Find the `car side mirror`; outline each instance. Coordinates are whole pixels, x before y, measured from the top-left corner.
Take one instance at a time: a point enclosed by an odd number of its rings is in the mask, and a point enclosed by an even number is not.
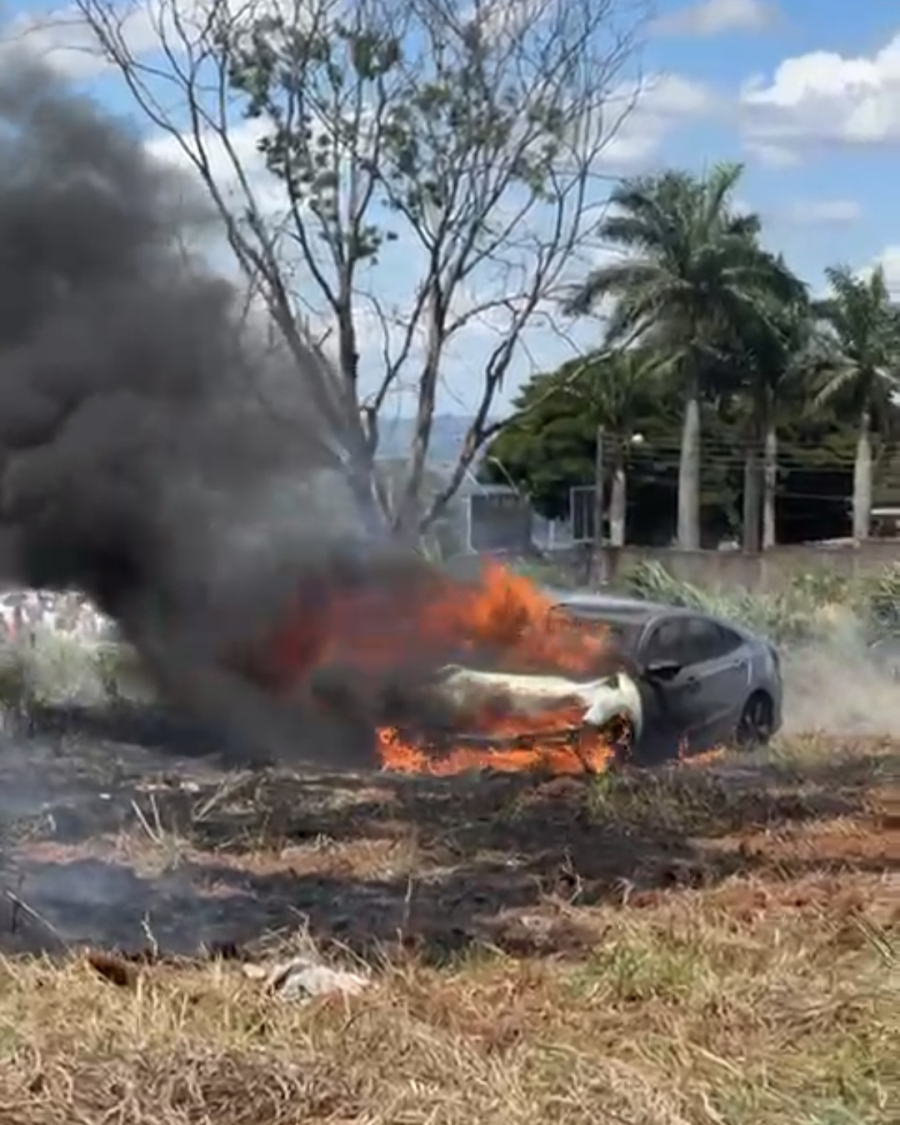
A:
[[[675,661],[666,660],[652,662],[645,666],[645,674],[648,678],[664,682],[670,681],[676,677],[682,669],[682,665]]]

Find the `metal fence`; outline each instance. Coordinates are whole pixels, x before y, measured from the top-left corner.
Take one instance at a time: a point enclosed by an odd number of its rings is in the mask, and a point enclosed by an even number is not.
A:
[[[569,494],[569,519],[572,531],[572,542],[578,544],[595,542],[594,515],[594,505],[595,489],[593,485],[579,485],[570,487]]]
[[[512,491],[498,489],[472,493],[467,498],[467,527],[466,544],[468,552],[515,551],[527,551],[531,545],[533,510],[528,498]]]

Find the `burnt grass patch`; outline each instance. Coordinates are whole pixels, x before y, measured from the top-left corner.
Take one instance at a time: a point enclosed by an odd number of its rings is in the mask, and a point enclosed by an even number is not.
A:
[[[5,822],[2,861],[6,893],[0,925],[0,948],[51,952],[84,943],[130,950],[148,944],[183,955],[199,948],[251,944],[267,933],[304,927],[319,940],[339,942],[365,957],[388,947],[413,948],[428,962],[441,963],[475,944],[520,951],[530,938],[546,952],[573,952],[594,940],[571,922],[567,910],[645,901],[674,888],[710,889],[725,881],[754,875],[778,881],[853,871],[895,877],[900,865],[882,795],[898,767],[896,750],[878,741],[830,749],[814,743],[762,761],[721,760],[582,778],[490,773],[444,778],[274,770],[231,773],[195,759],[83,738],[9,743],[0,758],[0,812]],[[829,848],[802,846],[826,825],[832,826]],[[884,844],[853,845],[861,835]]]

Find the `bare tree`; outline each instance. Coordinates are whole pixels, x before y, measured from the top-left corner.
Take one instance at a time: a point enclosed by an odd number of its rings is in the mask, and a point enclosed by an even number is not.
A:
[[[155,0],[138,18],[152,21],[158,48],[149,54],[131,48],[134,16],[113,0],[75,0],[104,54],[120,73],[140,109],[200,177],[223,222],[227,239],[243,272],[260,292],[286,346],[301,356],[310,320],[324,327],[337,355],[314,393],[325,417],[349,431],[349,454],[378,487],[375,465],[382,416],[391,400],[406,394],[416,418],[403,487],[379,492],[385,514],[394,530],[415,536],[432,522],[460,486],[480,448],[499,428],[492,411],[514,358],[535,325],[550,329],[568,261],[595,233],[605,200],[604,151],[633,105],[636,86],[623,75],[643,24],[643,0],[365,0],[248,0]],[[479,366],[472,421],[446,485],[424,500],[423,483],[439,392],[453,392],[452,357],[472,332],[489,341]],[[262,155],[267,183],[253,170]]]

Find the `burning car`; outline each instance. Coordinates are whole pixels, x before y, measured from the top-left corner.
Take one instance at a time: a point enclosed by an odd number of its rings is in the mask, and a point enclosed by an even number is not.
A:
[[[615,670],[596,678],[507,673],[454,666],[443,669],[434,686],[454,713],[453,734],[429,734],[427,741],[438,762],[410,753],[411,745],[424,742],[399,729],[382,732],[384,756],[397,768],[442,769],[451,772],[471,762],[474,754],[489,755],[497,768],[518,768],[536,754],[558,770],[599,769],[625,759],[644,765],[729,744],[748,749],[766,744],[781,725],[783,691],[778,653],[768,642],[731,623],[685,609],[606,595],[548,595],[561,634],[571,627],[603,638],[607,660],[617,665]]]
[[[382,767],[395,771],[449,774],[480,766],[512,771],[542,764],[557,772],[599,771],[626,757],[639,765],[733,741],[747,747],[766,742],[781,724],[782,687],[777,653],[768,643],[733,625],[687,610],[603,595],[556,595],[493,563],[472,583],[461,583],[431,571],[409,576],[402,586],[366,585],[323,592],[282,623],[265,647],[267,689],[290,694],[301,684],[314,704],[373,734]]]

